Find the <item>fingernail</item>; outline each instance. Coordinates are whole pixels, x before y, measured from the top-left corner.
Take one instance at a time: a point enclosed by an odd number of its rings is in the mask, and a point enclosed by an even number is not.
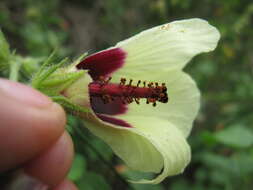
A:
[[[19,189],[26,190],[48,190],[49,188],[49,187],[38,180],[34,178],[23,173],[22,173],[18,175],[13,179],[13,180],[8,186],[6,189],[9,190],[15,190]]]
[[[32,88],[23,84],[3,79],[0,79],[0,96],[1,94],[1,93],[7,96],[16,100],[32,106],[43,107],[47,107],[51,105],[52,103],[52,101],[46,96]]]

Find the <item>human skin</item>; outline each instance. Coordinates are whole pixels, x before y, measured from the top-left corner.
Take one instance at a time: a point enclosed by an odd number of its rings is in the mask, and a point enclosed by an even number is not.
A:
[[[65,130],[66,117],[63,109],[58,104],[54,103],[46,96],[28,86],[18,83],[3,79],[0,79],[0,158],[0,174],[18,168],[22,168],[28,176],[38,180],[43,184],[54,190],[75,190],[77,189],[74,184],[66,179],[67,172],[71,166],[73,155],[73,146],[71,138]]]

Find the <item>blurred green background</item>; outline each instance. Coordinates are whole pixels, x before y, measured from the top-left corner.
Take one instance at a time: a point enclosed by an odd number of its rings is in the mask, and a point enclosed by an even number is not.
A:
[[[54,48],[58,48],[58,56],[62,58],[66,56],[75,57],[86,51],[91,53],[113,45],[117,42],[150,27],[178,19],[197,17],[205,19],[218,28],[221,33],[221,40],[216,50],[212,53],[199,55],[192,60],[185,70],[195,79],[202,93],[202,107],[194,125],[193,131],[189,139],[192,149],[192,161],[183,174],[178,176],[168,178],[160,185],[139,185],[128,183],[126,179],[135,177],[141,174],[129,170],[112,152],[110,148],[83,128],[81,122],[69,115],[68,128],[75,142],[76,154],[72,169],[69,176],[81,189],[94,190],[126,189],[147,190],[247,190],[253,189],[253,133],[252,129],[253,119],[252,109],[253,93],[253,4],[252,0],[153,0],[74,0],[70,1],[56,0],[0,0],[0,26],[10,44],[11,48],[25,57],[22,61],[32,62],[42,60],[50,54]],[[19,80],[24,82],[28,80],[31,67],[23,69]],[[6,72],[2,72],[0,76],[6,76]]]

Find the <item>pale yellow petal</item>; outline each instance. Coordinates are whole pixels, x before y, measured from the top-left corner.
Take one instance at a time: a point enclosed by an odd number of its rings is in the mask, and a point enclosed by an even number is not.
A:
[[[189,145],[187,143],[181,132],[177,128],[167,121],[156,118],[148,118],[144,116],[137,117],[135,116],[129,118],[128,122],[134,126],[138,126],[138,128],[131,128],[117,127],[101,121],[93,115],[87,114],[82,117],[85,117],[85,126],[95,135],[99,137],[106,142],[121,159],[132,169],[144,172],[153,172],[158,173],[162,171],[162,173],[152,180],[146,180],[134,181],[137,183],[150,183],[155,184],[159,183],[167,177],[181,173],[185,168],[189,162],[191,157]]]
[[[162,156],[156,148],[149,140],[141,135],[137,129],[133,128],[129,128],[116,126],[102,121],[93,114],[84,114],[81,116],[85,119],[84,122],[85,126],[95,135],[99,137],[109,145],[112,149],[130,168],[141,171],[146,172],[154,172],[158,173],[162,169],[163,165],[163,160]]]
[[[194,19],[189,19],[177,21],[152,28],[144,31],[128,39],[118,43],[116,46],[121,48],[127,52],[127,54],[124,66],[120,69],[117,72],[123,75],[134,71],[138,73],[149,71],[156,71],[157,68],[165,70],[181,69],[196,55],[203,52],[208,52],[214,50],[217,45],[220,35],[217,29],[206,22],[208,21],[196,18]]]
[[[180,131],[173,125],[168,121],[153,117],[137,116],[129,117],[128,122],[133,125],[137,127],[138,131],[152,143],[162,156],[163,160],[163,168],[162,173],[152,180],[148,180],[144,179],[139,181],[133,181],[139,183],[148,183],[155,184],[159,183],[169,176],[176,175],[182,173],[190,161],[191,155],[190,148],[188,144]],[[146,160],[144,164],[149,164]],[[147,157],[150,155],[146,155]]]

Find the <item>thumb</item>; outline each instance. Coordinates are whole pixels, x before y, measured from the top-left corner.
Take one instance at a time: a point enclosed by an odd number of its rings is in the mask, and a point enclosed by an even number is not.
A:
[[[1,157],[0,166],[0,172],[13,168],[35,157],[40,153],[45,150],[60,137],[64,130],[65,120],[65,115],[63,109],[57,104],[53,103],[50,99],[39,92],[25,85],[2,79],[0,79],[0,153]]]

